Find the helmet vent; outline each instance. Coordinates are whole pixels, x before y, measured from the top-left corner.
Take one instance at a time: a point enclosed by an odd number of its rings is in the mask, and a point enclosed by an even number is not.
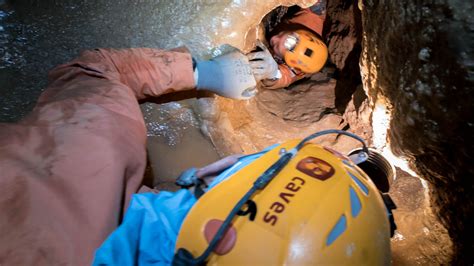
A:
[[[349,191],[351,207],[351,214],[354,218],[358,216],[362,208],[361,200],[360,199],[355,191],[352,187],[349,187]]]
[[[349,171],[348,172],[348,173],[353,180],[357,185],[364,193],[366,195],[368,195],[369,191],[367,186],[360,180],[354,175]]]
[[[313,50],[312,50],[308,48],[307,48],[304,53],[305,56],[310,57],[312,56],[313,52]]]
[[[347,228],[347,219],[345,215],[342,215],[332,229],[327,237],[326,241],[326,245],[328,246],[332,244]]]

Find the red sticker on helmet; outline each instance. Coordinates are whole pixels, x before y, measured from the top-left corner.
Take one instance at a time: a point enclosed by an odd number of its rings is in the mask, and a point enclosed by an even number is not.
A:
[[[235,245],[237,238],[237,232],[234,226],[231,224],[219,242],[219,243],[213,252],[219,255],[224,255],[228,253],[232,250]],[[212,219],[206,223],[204,230],[204,235],[208,243],[210,243],[220,227],[223,223],[223,221],[216,219]]]
[[[296,169],[307,175],[312,177],[323,181],[328,179],[334,175],[335,171],[335,170],[330,164],[323,160],[317,158],[311,157],[307,157],[298,162]]]

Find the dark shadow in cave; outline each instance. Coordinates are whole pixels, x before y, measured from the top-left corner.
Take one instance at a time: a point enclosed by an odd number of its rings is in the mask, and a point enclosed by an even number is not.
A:
[[[139,101],[140,104],[147,102],[149,102],[157,104],[162,104],[172,102],[180,101],[190,99],[209,98],[213,98],[214,94],[210,92],[199,90],[201,91],[195,90],[187,90],[185,91],[179,91],[171,93],[164,94],[158,97],[149,97],[145,99]]]
[[[330,57],[334,62],[330,62],[337,68],[334,76],[338,81],[335,89],[336,101],[335,105],[339,113],[344,113],[347,105],[351,99],[353,94],[362,82],[360,72],[359,61],[361,52],[362,28],[361,11],[357,8],[353,8],[354,2],[343,0],[341,1],[332,1],[328,3],[327,10],[328,13],[325,22],[323,30],[323,35],[327,44],[329,49]],[[348,52],[346,46],[352,43],[353,48],[343,60],[337,60],[330,54],[338,54]],[[352,12],[349,11],[352,7]]]

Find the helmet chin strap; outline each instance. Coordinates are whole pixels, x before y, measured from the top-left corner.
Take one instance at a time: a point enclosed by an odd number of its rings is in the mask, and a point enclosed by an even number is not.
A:
[[[257,179],[250,190],[246,192],[246,193],[233,208],[219,228],[206,249],[200,256],[196,258],[187,250],[183,248],[178,249],[173,258],[172,265],[203,265],[211,253],[216,247],[224,235],[236,214],[237,214],[248,200],[256,191],[264,189],[271,180],[280,172],[305,144],[307,142],[315,138],[328,134],[342,134],[354,138],[363,144],[363,151],[368,153],[368,149],[363,139],[356,135],[342,130],[325,130],[312,134],[304,139],[290,151],[284,150],[280,150],[280,158],[262,173]]]

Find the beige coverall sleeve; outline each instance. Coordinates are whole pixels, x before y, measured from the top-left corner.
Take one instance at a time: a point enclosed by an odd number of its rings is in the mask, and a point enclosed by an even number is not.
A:
[[[189,53],[146,49],[128,49],[124,50],[103,50],[87,51],[74,61],[56,68],[49,75],[49,85],[30,115],[17,124],[0,124],[0,265],[87,265],[91,263],[95,250],[118,225],[132,193],[136,192],[141,183],[146,163],[146,130],[137,99],[193,88],[194,84],[191,57]]]

